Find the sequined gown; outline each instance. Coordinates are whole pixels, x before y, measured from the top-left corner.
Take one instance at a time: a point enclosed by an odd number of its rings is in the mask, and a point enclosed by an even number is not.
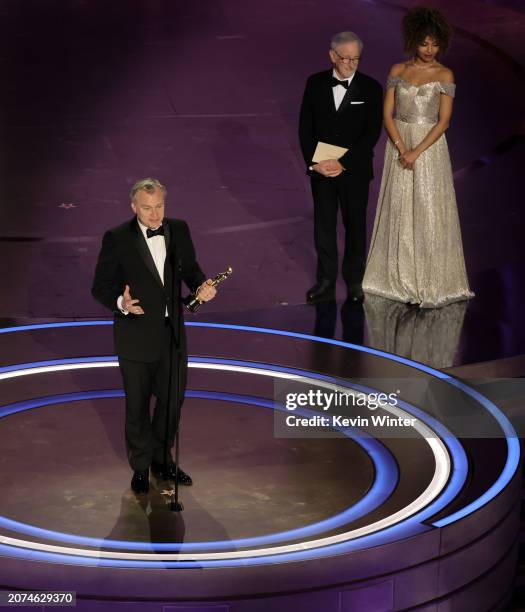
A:
[[[363,283],[363,291],[407,303],[417,304],[424,308],[438,307],[473,297],[468,285],[450,160],[445,134],[438,140],[419,156],[412,171],[404,169],[397,160],[398,152],[391,141],[387,141],[382,179],[372,238]],[[455,84],[434,81],[417,87],[397,77],[388,79],[387,87],[395,87],[395,122],[403,141],[408,149],[413,149],[421,142],[437,121],[441,95],[455,96]]]

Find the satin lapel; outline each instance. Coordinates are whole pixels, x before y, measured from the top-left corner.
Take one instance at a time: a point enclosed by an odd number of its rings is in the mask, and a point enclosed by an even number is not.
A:
[[[351,82],[341,103],[337,112],[339,114],[345,110],[350,104],[354,100],[358,100],[360,95],[360,91],[358,81],[358,74],[355,75]]]
[[[132,231],[135,244],[145,264],[154,277],[158,284],[163,288],[162,280],[159,275],[143,234],[136,219],[134,220],[132,227]]]
[[[166,218],[163,222],[164,232],[165,245],[166,249],[166,253],[168,254],[172,237],[171,232],[171,228]]]
[[[332,114],[336,113],[335,103],[334,99],[333,90],[331,83],[332,71],[328,71],[326,74],[326,77],[324,81],[323,86],[322,96],[328,112]]]
[[[171,278],[172,271],[171,270],[171,264],[172,256],[171,258],[170,248],[173,248],[174,242],[172,233],[172,229],[169,224],[166,218],[163,223],[164,229],[165,234],[164,235],[166,251],[166,256],[164,268],[164,280]]]

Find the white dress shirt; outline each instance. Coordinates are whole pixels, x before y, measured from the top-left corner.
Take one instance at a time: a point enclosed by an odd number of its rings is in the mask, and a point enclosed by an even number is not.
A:
[[[166,256],[166,249],[164,236],[154,236],[150,238],[147,237],[147,226],[145,226],[138,220],[138,224],[143,234],[153,259],[157,270],[164,285],[164,267]]]
[[[166,249],[164,236],[160,235],[154,236],[150,238],[147,237],[147,226],[145,226],[137,219],[139,227],[143,234],[159,275],[164,285],[164,267],[166,256]],[[117,300],[117,306],[123,314],[129,314],[129,312],[122,307],[123,296],[121,295]],[[130,288],[130,292],[133,298],[132,288]],[[166,316],[168,316],[167,308],[166,310]]]
[[[337,111],[347,91],[347,89],[341,85],[337,85],[333,87],[333,92],[335,107]],[[355,75],[355,71],[348,79],[341,79],[335,69],[333,69],[333,77],[341,81],[347,81],[349,86]]]

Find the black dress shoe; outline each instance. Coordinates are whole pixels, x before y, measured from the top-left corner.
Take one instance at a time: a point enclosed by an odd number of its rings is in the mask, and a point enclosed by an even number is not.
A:
[[[331,281],[326,279],[322,279],[307,291],[306,299],[308,303],[315,303],[320,301],[331,300],[334,298],[335,288],[335,283]]]
[[[177,471],[175,463],[171,463],[167,466],[153,462],[151,468],[153,474],[157,479],[164,480],[168,480],[175,481]],[[192,478],[179,467],[178,472],[178,483],[182,485],[189,486],[193,484]]]
[[[143,470],[141,471],[134,471],[133,477],[131,481],[131,487],[133,491],[137,494],[143,494],[148,493],[149,489],[149,470]]]
[[[364,299],[364,295],[362,290],[361,285],[352,285],[348,287],[347,302],[354,303],[361,303]]]

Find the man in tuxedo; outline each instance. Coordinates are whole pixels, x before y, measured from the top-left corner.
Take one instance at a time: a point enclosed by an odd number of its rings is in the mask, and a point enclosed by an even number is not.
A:
[[[174,480],[178,472],[179,484],[192,485],[191,477],[179,468],[177,473],[171,452],[180,416],[180,408],[185,393],[187,362],[186,340],[183,321],[180,283],[182,279],[190,290],[197,293],[200,300],[207,301],[215,297],[216,291],[199,267],[188,227],[184,221],[164,217],[166,189],[157,179],[146,178],[137,182],[131,190],[131,207],[135,215],[131,220],[105,233],[94,276],[92,295],[114,313],[114,339],[126,397],[125,437],[129,463],[134,472],[131,485],[135,493],[147,493],[149,489],[149,470],[159,479]],[[156,404],[151,419],[149,408],[151,395],[156,395]]]
[[[364,272],[366,243],[366,211],[370,181],[373,177],[373,149],[380,135],[382,124],[382,87],[377,81],[357,70],[364,46],[356,34],[343,31],[333,36],[329,53],[334,68],[310,76],[307,82],[300,113],[299,136],[302,152],[310,178],[314,204],[314,234],[317,257],[317,282],[307,293],[307,301],[311,303],[333,298],[338,269],[337,235],[337,213],[340,205],[345,232],[345,246],[341,273],[347,285],[349,301],[360,302],[363,298],[361,284]],[[318,141],[349,149],[341,158],[313,162]]]

